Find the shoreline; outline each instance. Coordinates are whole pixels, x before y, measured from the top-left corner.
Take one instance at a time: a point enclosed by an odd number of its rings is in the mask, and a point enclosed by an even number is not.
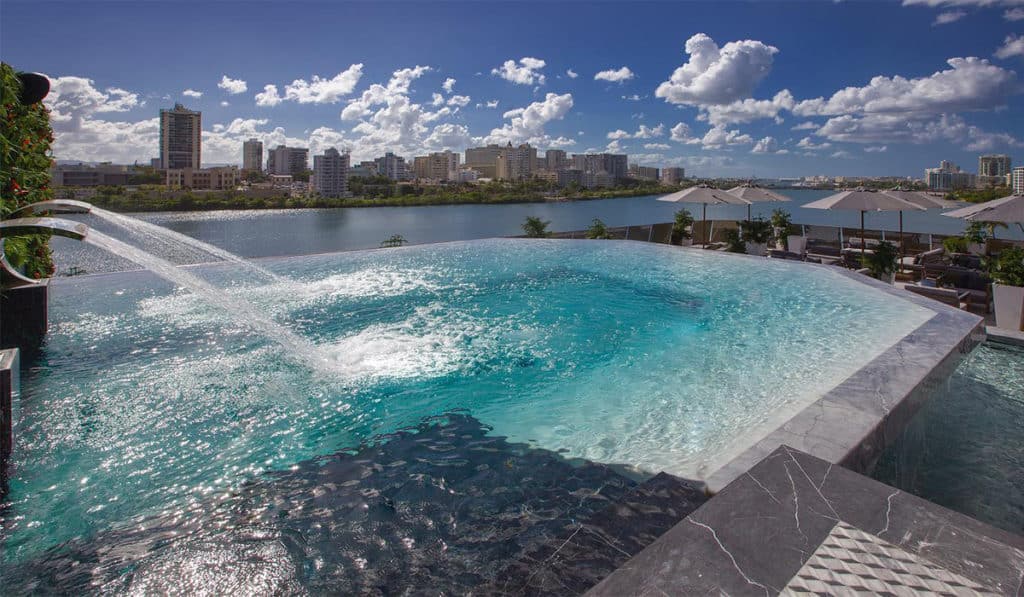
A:
[[[203,204],[193,199],[203,199],[202,195],[192,197],[193,201],[185,201],[170,199],[126,199],[119,202],[121,195],[109,196],[98,196],[84,199],[97,207],[120,213],[193,212],[317,209],[438,206],[451,205],[489,205],[561,203],[569,203],[608,199],[621,199],[659,195],[673,192],[673,187],[661,191],[647,187],[640,189],[619,189],[595,192],[582,196],[563,196],[545,197],[541,196],[509,197],[498,196],[485,198],[465,197],[440,198],[435,196],[420,197],[416,196],[394,197],[376,199],[356,198],[334,199],[312,198],[251,198],[243,196],[228,198],[216,198],[217,204]]]

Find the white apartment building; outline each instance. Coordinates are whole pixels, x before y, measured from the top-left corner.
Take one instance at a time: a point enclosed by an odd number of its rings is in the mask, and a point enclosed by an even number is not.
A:
[[[313,190],[322,197],[337,198],[346,197],[348,193],[347,179],[350,162],[350,157],[348,153],[341,153],[333,147],[326,150],[323,155],[314,156],[314,165],[311,183]]]
[[[1020,166],[1012,169],[1011,176],[1011,186],[1014,194],[1024,194],[1024,167]]]
[[[275,148],[268,151],[267,162],[267,173],[279,175],[300,175],[308,169],[308,148],[296,148],[280,145]]]

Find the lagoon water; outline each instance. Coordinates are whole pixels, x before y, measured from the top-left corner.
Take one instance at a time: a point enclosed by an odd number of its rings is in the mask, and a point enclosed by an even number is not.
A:
[[[657,201],[655,196],[577,202],[360,208],[152,213],[137,215],[142,219],[213,244],[244,257],[267,257],[310,254],[377,247],[381,241],[397,233],[413,244],[517,235],[522,233],[520,226],[528,215],[550,221],[550,230],[577,230],[585,228],[597,217],[610,226],[640,225],[669,221],[681,205]],[[753,214],[767,216],[780,205],[792,214],[794,222],[798,224],[859,227],[859,213],[803,209],[799,206],[828,195],[829,191],[803,190],[784,190],[785,194],[793,199],[792,203],[754,205]],[[55,239],[59,272],[66,272],[73,266],[89,272],[112,271],[135,268],[131,263],[110,259],[73,241]],[[940,209],[903,215],[905,232],[956,234],[964,229],[962,221],[942,216]],[[896,213],[871,213],[866,216],[866,227],[897,231],[898,221]],[[709,206],[707,212],[710,219],[745,219],[746,208],[731,206]],[[1020,232],[1000,230],[1001,237],[1021,238]],[[83,220],[103,230],[103,223],[85,215]],[[187,255],[178,255],[179,262],[187,262],[204,258]],[[686,205],[698,218],[701,206]]]

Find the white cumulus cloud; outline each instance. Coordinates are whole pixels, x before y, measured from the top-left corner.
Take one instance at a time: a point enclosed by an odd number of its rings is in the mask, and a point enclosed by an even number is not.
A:
[[[748,144],[753,143],[753,139],[750,135],[741,133],[737,130],[728,130],[723,126],[713,126],[700,141],[704,149],[718,149],[730,145]]]
[[[453,78],[447,78],[442,85],[442,87],[446,93],[452,93],[454,86],[457,80]]]
[[[552,139],[545,131],[545,126],[550,122],[563,119],[573,106],[573,96],[568,93],[560,95],[553,93],[548,93],[543,101],[532,102],[528,107],[506,111],[502,117],[511,121],[501,127],[493,129],[484,141],[488,143],[511,143],[516,144],[527,142],[537,146],[565,144],[573,144],[571,140],[560,138]]]
[[[995,53],[995,57],[1002,59],[1006,59],[1015,56],[1024,56],[1024,36],[1019,36],[1011,34],[1005,38],[1004,43]]]
[[[304,79],[297,79],[285,87],[284,99],[304,104],[309,103],[321,104],[326,103],[337,103],[342,97],[352,93],[362,76],[363,63],[351,64],[348,69],[340,72],[331,78],[323,78],[314,74],[309,82]]]
[[[1003,14],[1003,18],[1008,21],[1014,22],[1024,20],[1024,8],[1013,8],[1006,10]]]
[[[517,62],[511,59],[504,62],[502,66],[492,69],[491,73],[515,84],[524,85],[543,85],[546,80],[545,76],[539,71],[547,65],[544,60],[531,57],[523,57]]]
[[[248,89],[246,81],[239,79],[233,79],[224,74],[217,86],[221,89],[233,95],[242,93],[247,91]]]
[[[655,96],[674,104],[692,105],[725,104],[750,97],[754,88],[769,74],[777,48],[755,40],[744,40],[730,42],[721,47],[710,37],[703,33],[698,33],[687,40],[685,47],[689,60],[674,71],[669,80],[661,83],[656,89]]]
[[[194,98],[199,98],[203,96],[203,92],[195,90],[188,88],[190,89],[185,89],[182,93],[183,96]]]
[[[955,10],[951,11],[940,12],[935,18],[933,22],[933,26],[936,26],[948,24],[958,21],[967,15],[967,12],[962,10]]]
[[[259,93],[255,97],[256,105],[263,107],[272,107],[281,103],[283,99],[279,94],[277,86],[273,84],[268,84],[264,86],[264,91]]]
[[[598,72],[594,76],[594,80],[601,80],[616,83],[623,83],[634,78],[635,75],[628,67],[624,66],[618,69],[611,69]]]
[[[757,141],[750,153],[761,154],[766,154],[777,153],[779,148],[777,140],[771,136],[767,136]]]
[[[567,69],[566,74],[570,79],[574,79],[578,77],[579,75],[570,68],[571,69]]]

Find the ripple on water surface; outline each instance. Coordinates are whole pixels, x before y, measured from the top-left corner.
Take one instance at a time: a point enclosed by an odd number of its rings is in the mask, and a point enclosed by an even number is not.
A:
[[[262,474],[352,447],[440,413],[463,409],[504,437],[574,457],[693,478],[752,441],[774,420],[817,398],[926,320],[930,312],[823,269],[628,242],[494,240],[280,260],[267,265],[295,282],[263,286],[223,267],[195,270],[231,295],[246,298],[313,342],[336,366],[312,372],[292,361],[277,346],[188,294],[138,273],[54,284],[50,336],[41,361],[25,377],[5,552],[16,559],[68,540],[153,517],[181,513]]]

